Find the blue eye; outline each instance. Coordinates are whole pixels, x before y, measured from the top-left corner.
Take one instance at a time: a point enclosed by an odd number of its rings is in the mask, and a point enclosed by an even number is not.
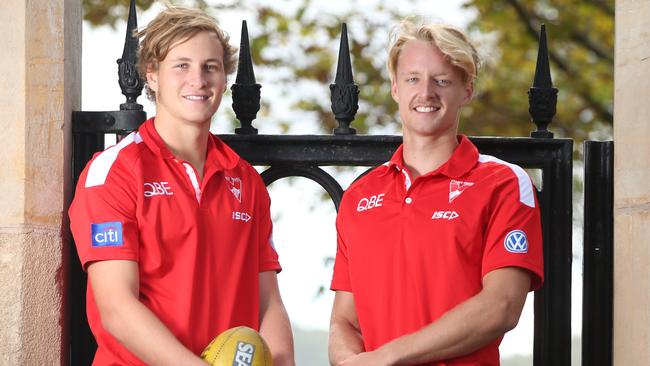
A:
[[[447,86],[451,83],[450,80],[442,79],[435,79],[436,85],[437,85],[442,87]]]

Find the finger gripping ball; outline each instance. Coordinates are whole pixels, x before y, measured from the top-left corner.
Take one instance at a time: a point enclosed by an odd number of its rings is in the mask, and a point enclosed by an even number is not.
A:
[[[245,326],[240,326],[226,330],[211,341],[201,354],[201,358],[213,366],[273,366],[271,353],[267,345],[264,340],[257,331]]]

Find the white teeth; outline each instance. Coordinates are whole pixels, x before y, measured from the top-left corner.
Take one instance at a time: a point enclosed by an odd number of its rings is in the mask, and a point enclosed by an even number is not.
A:
[[[183,97],[190,100],[205,100],[209,98],[206,96],[202,96],[188,95]]]
[[[415,110],[418,112],[425,113],[432,112],[435,110],[439,110],[439,108],[431,107],[420,106],[415,108]]]

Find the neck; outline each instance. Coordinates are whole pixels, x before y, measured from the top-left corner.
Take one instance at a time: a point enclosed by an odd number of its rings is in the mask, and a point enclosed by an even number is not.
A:
[[[449,160],[458,144],[457,139],[455,135],[432,137],[420,137],[414,138],[405,133],[403,147],[403,155],[404,163],[408,170],[413,180],[419,177],[437,169]]]
[[[191,164],[196,170],[201,179],[203,175],[203,169],[206,158],[209,133],[209,122],[200,124],[192,123],[180,123],[156,116],[154,123],[156,130],[174,156]]]

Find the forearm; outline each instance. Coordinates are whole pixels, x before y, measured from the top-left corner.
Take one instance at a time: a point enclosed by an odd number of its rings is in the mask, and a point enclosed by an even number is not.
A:
[[[350,323],[342,319],[333,319],[330,325],[329,345],[328,349],[330,364],[332,365],[336,365],[352,356],[360,353],[364,351],[363,341],[360,332]]]
[[[279,291],[276,272],[272,271],[259,273],[260,287],[260,302],[259,307],[260,333],[269,346],[273,357],[274,365],[279,366],[292,366],[295,364],[292,332],[288,316],[282,301]]]
[[[102,316],[105,329],[111,334],[131,352],[147,364],[152,366],[181,365],[205,365],[206,363],[182,345],[169,330],[149,309],[136,299],[128,300],[115,305],[114,309],[105,311]]]
[[[407,365],[454,358],[465,355],[477,350],[498,338],[514,326],[504,315],[507,311],[508,306],[503,303],[486,302],[478,297],[470,299],[451,310],[435,322],[418,331],[393,340],[377,350],[393,365]]]
[[[264,316],[261,320],[260,327],[260,333],[267,343],[273,356],[274,365],[279,366],[292,366],[295,364],[294,357],[294,352],[292,332],[288,316],[283,304],[281,302],[273,301],[268,306]]]
[[[526,271],[515,268],[503,268],[488,273],[483,280],[483,288],[481,292],[455,307],[434,322],[415,332],[396,339],[376,350],[393,365],[414,364],[453,358],[471,353],[493,341],[515,327],[519,319],[530,285],[530,277]]]

